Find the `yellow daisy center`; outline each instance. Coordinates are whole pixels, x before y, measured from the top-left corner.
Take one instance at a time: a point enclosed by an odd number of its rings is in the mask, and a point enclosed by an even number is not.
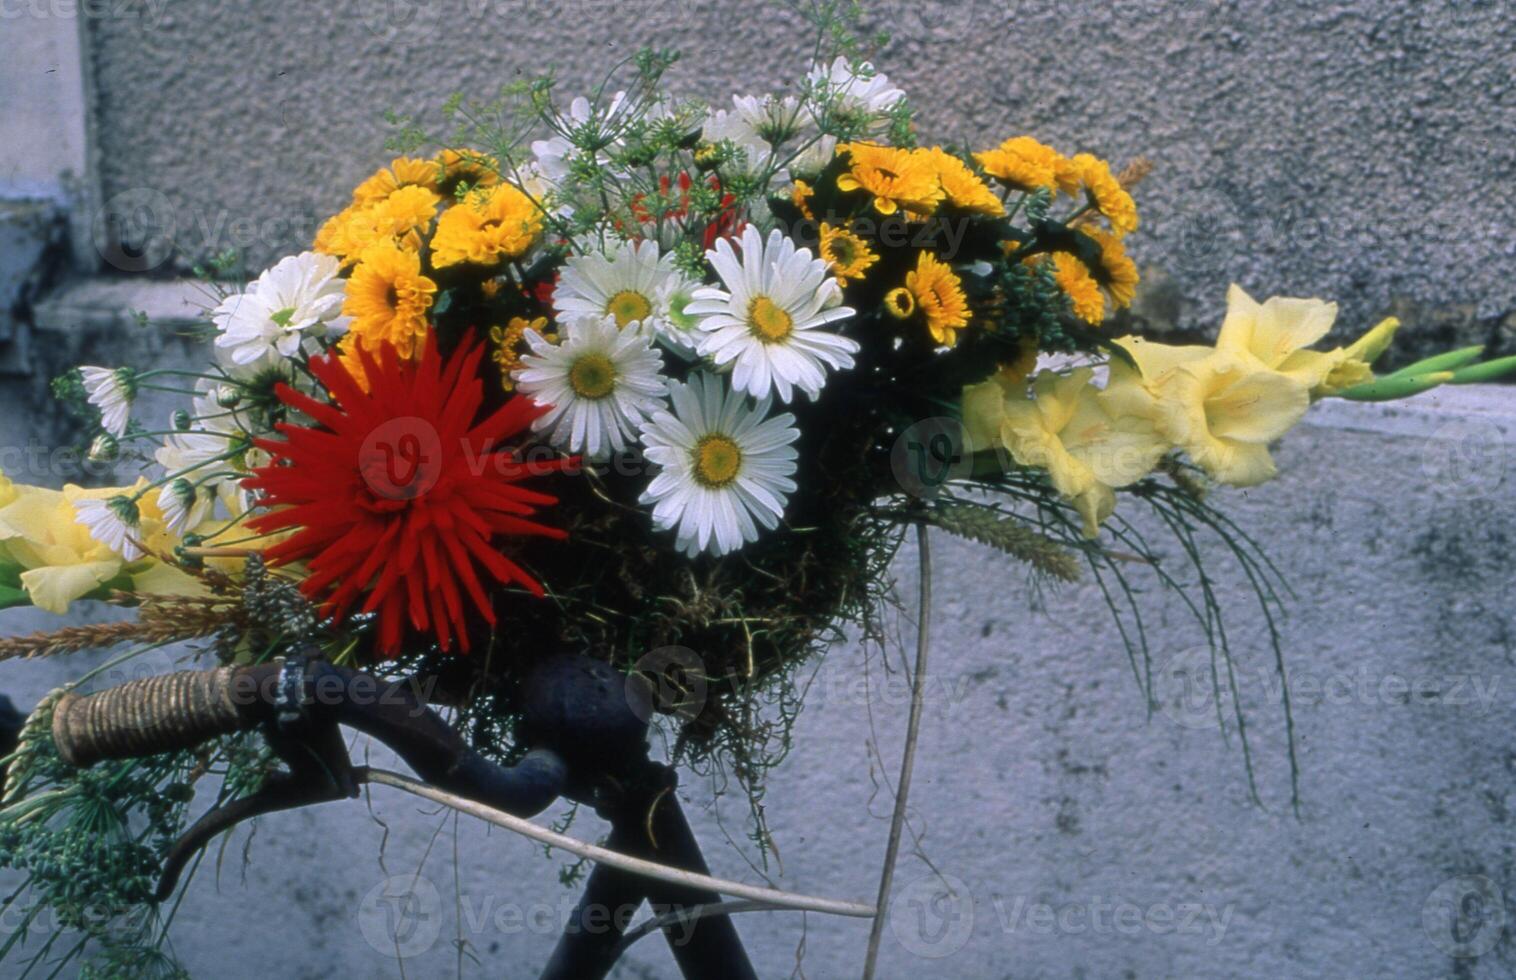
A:
[[[748,318],[752,333],[765,342],[774,343],[781,341],[788,337],[793,331],[793,319],[790,314],[766,296],[757,296],[749,303]]]
[[[589,353],[575,360],[570,369],[568,379],[570,386],[579,397],[594,400],[608,396],[614,388],[617,374],[614,364],[606,355],[598,353]]]
[[[734,481],[740,470],[742,459],[742,451],[734,440],[722,434],[708,434],[698,441],[693,452],[693,478],[703,487],[714,489],[724,487]]]
[[[646,320],[652,311],[651,302],[641,293],[634,290],[622,290],[613,295],[608,301],[605,308],[606,313],[615,317],[618,327],[623,329],[629,322]]]
[[[904,287],[893,288],[884,298],[885,308],[889,314],[898,319],[904,319],[912,315],[916,309],[916,300],[914,294],[908,289]]]

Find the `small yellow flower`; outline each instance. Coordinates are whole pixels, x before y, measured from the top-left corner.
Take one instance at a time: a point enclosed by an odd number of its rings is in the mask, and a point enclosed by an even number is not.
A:
[[[892,289],[886,294],[883,301],[886,312],[894,318],[903,320],[913,315],[918,307],[914,296],[910,290],[903,286]]]
[[[443,212],[432,240],[433,264],[438,269],[465,262],[491,266],[503,259],[518,257],[527,251],[541,232],[543,225],[543,213],[526,194],[511,184],[501,183],[493,188],[469,194],[467,199]]]
[[[1094,325],[1098,325],[1103,321],[1105,304],[1099,285],[1081,261],[1070,252],[1055,252],[1052,256],[1055,282],[1069,296],[1076,316]]]
[[[488,335],[492,345],[491,358],[500,371],[502,389],[507,392],[515,391],[515,383],[510,373],[519,367],[524,351],[521,346],[525,333],[528,329],[535,331],[551,342],[556,342],[556,337],[547,331],[548,317],[540,317],[530,320],[519,316],[511,318],[505,327],[497,325],[490,328]]]
[[[1085,152],[1074,156],[1071,162],[1079,175],[1080,181],[1091,202],[1099,213],[1107,218],[1114,232],[1119,236],[1135,231],[1139,223],[1138,213],[1133,199],[1111,172],[1107,162]]]
[[[869,247],[866,241],[849,230],[822,223],[820,227],[819,251],[821,256],[829,265],[839,286],[846,286],[849,279],[864,279],[867,270],[878,261],[878,256]]]
[[[1006,140],[996,148],[975,153],[974,157],[989,175],[1023,191],[1032,191],[1040,189],[1054,190],[1059,187],[1059,168],[1062,157],[1054,150],[1029,136],[1018,136]]]
[[[851,143],[839,146],[839,152],[846,151],[850,159],[850,169],[837,177],[837,187],[843,191],[863,190],[872,195],[874,208],[881,214],[890,215],[903,208],[915,214],[926,215],[932,213],[943,196],[943,190],[927,158],[918,155],[909,150],[868,143]]]
[[[939,261],[931,252],[921,252],[916,269],[906,274],[905,285],[925,317],[927,328],[937,343],[952,347],[956,342],[958,331],[966,327],[972,316],[958,276],[952,272],[948,265]]]
[[[1097,228],[1082,229],[1099,244],[1101,251],[1101,269],[1105,278],[1105,287],[1118,307],[1124,308],[1130,306],[1140,279],[1136,265],[1127,254],[1119,238],[1113,234]]]
[[[348,282],[343,312],[353,318],[347,339],[375,352],[383,344],[390,344],[401,358],[418,357],[428,326],[427,316],[437,288],[435,282],[421,273],[419,256],[390,244],[378,244],[365,249]],[[342,351],[350,358],[357,357],[350,344]]]
[[[925,152],[935,170],[939,182],[948,202],[958,208],[992,216],[1000,216],[1005,214],[1004,202],[959,158],[937,146]]]

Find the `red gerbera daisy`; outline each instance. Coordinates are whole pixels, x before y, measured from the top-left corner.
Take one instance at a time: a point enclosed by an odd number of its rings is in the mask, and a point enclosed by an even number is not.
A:
[[[309,416],[317,426],[277,425],[285,440],[258,440],[275,462],[255,471],[245,484],[261,493],[260,504],[279,508],[248,523],[259,533],[296,529],[291,537],[267,550],[267,558],[278,563],[307,560],[310,574],[300,585],[329,614],[341,617],[366,595],[357,611],[377,614],[379,650],[386,656],[398,655],[405,622],[450,649],[455,633],[463,650],[468,650],[463,593],[488,623],[495,623],[492,605],[476,566],[498,583],[515,583],[540,596],[543,590],[520,566],[491,547],[498,535],[539,535],[563,539],[565,532],[527,520],[539,506],[555,504],[556,498],[515,485],[522,478],[563,470],[578,461],[561,459],[524,462],[513,451],[496,449],[500,442],[525,428],[543,410],[520,396],[475,425],[483,394],[478,368],[484,347],[458,351],[445,364],[430,340],[419,363],[400,359],[387,348],[378,361],[361,347],[357,356],[370,386],[365,393],[336,357],[312,358],[311,371],[333,396],[330,404],[279,385],[279,400]]]

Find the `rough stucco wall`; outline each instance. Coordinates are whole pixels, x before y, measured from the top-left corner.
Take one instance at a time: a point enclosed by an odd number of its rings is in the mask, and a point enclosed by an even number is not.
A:
[[[1158,169],[1138,193],[1145,220],[1135,254],[1167,271],[1173,283],[1148,310],[1159,326],[1215,323],[1230,280],[1263,294],[1322,295],[1342,301],[1344,327],[1366,327],[1400,298],[1418,322],[1451,308],[1450,328],[1482,340],[1501,316],[1516,309],[1516,239],[1510,220],[1516,176],[1516,18],[1509,0],[1448,0],[1411,4],[1348,0],[1326,3],[1118,2],[884,0],[871,4],[870,24],[894,35],[875,60],[913,97],[924,137],[980,143],[1029,131],[1071,152],[1084,147],[1119,161],[1148,154]],[[733,92],[768,91],[800,76],[810,51],[795,17],[771,5],[741,0],[344,0],[321,6],[148,0],[91,23],[105,195],[151,202],[191,257],[237,245],[258,265],[299,246],[360,178],[384,160],[382,111],[430,112],[454,89],[487,95],[501,82],[556,66],[565,98],[585,90],[614,61],[644,44],[685,49],[673,80],[681,90],[723,103]]]
[[[1488,388],[1423,398],[1396,409],[1330,405],[1282,443],[1278,482],[1225,499],[1229,513],[1264,542],[1297,591],[1282,636],[1294,693],[1303,803],[1299,821],[1289,815],[1285,744],[1264,630],[1239,573],[1216,554],[1212,568],[1227,606],[1263,807],[1250,803],[1240,750],[1220,737],[1208,697],[1184,697],[1185,679],[1203,666],[1201,635],[1176,601],[1143,595],[1162,706],[1148,719],[1117,636],[1092,585],[1070,587],[1031,603],[1019,571],[983,548],[935,535],[934,653],[911,814],[925,854],[959,892],[948,897],[920,858],[903,857],[883,952],[881,978],[1446,977],[1493,980],[1516,972],[1508,905],[1462,902],[1472,888],[1494,888],[1516,903],[1511,813],[1516,809],[1516,623],[1510,607],[1516,503],[1516,411]],[[465,819],[458,824],[416,801],[380,788],[370,810],[356,800],[261,819],[243,865],[246,830],[229,839],[218,879],[209,860],[175,920],[174,947],[197,977],[453,976],[459,968],[454,939],[469,943],[462,976],[534,977],[574,896],[536,846]],[[776,772],[765,804],[784,861],[780,887],[852,899],[872,896],[887,827],[888,794],[875,792],[870,712],[887,765],[897,763],[906,704],[903,683],[871,660],[872,697],[861,697],[862,654],[842,645],[825,658],[801,718],[794,755]],[[868,930],[862,921],[778,913],[743,916],[739,925],[762,977],[790,977],[802,938],[804,976],[856,976]],[[707,784],[686,773],[682,793],[716,874],[754,880],[713,816]],[[0,687],[24,706],[102,657],[0,665]],[[627,979],[677,976],[658,940],[642,941],[616,976]],[[410,916],[395,919],[383,900],[419,869],[424,881]],[[23,633],[56,622],[30,609],[6,613],[4,629]],[[911,615],[917,578],[909,546],[895,568]],[[720,805],[727,834],[743,839],[743,801],[730,795]],[[394,960],[385,923],[401,925],[403,969]],[[587,814],[572,831],[592,840],[603,828]],[[151,654],[140,670],[170,670],[168,654]]]

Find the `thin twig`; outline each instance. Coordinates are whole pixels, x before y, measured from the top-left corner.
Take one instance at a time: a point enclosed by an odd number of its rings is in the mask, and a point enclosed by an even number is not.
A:
[[[931,599],[931,568],[927,525],[917,524],[919,568],[919,600],[916,660],[912,680],[911,700],[900,772],[898,777],[895,803],[876,904],[877,912],[873,919],[862,980],[872,980],[875,971],[886,911],[903,830],[923,705],[923,693],[929,646],[929,626]]]
[[[861,903],[803,895],[731,881],[668,866],[581,841],[480,803],[439,789],[397,773],[364,766],[354,771],[359,781],[390,786],[451,808],[548,845],[621,870],[665,881],[792,909],[858,917],[869,917],[875,915],[875,908]]]

